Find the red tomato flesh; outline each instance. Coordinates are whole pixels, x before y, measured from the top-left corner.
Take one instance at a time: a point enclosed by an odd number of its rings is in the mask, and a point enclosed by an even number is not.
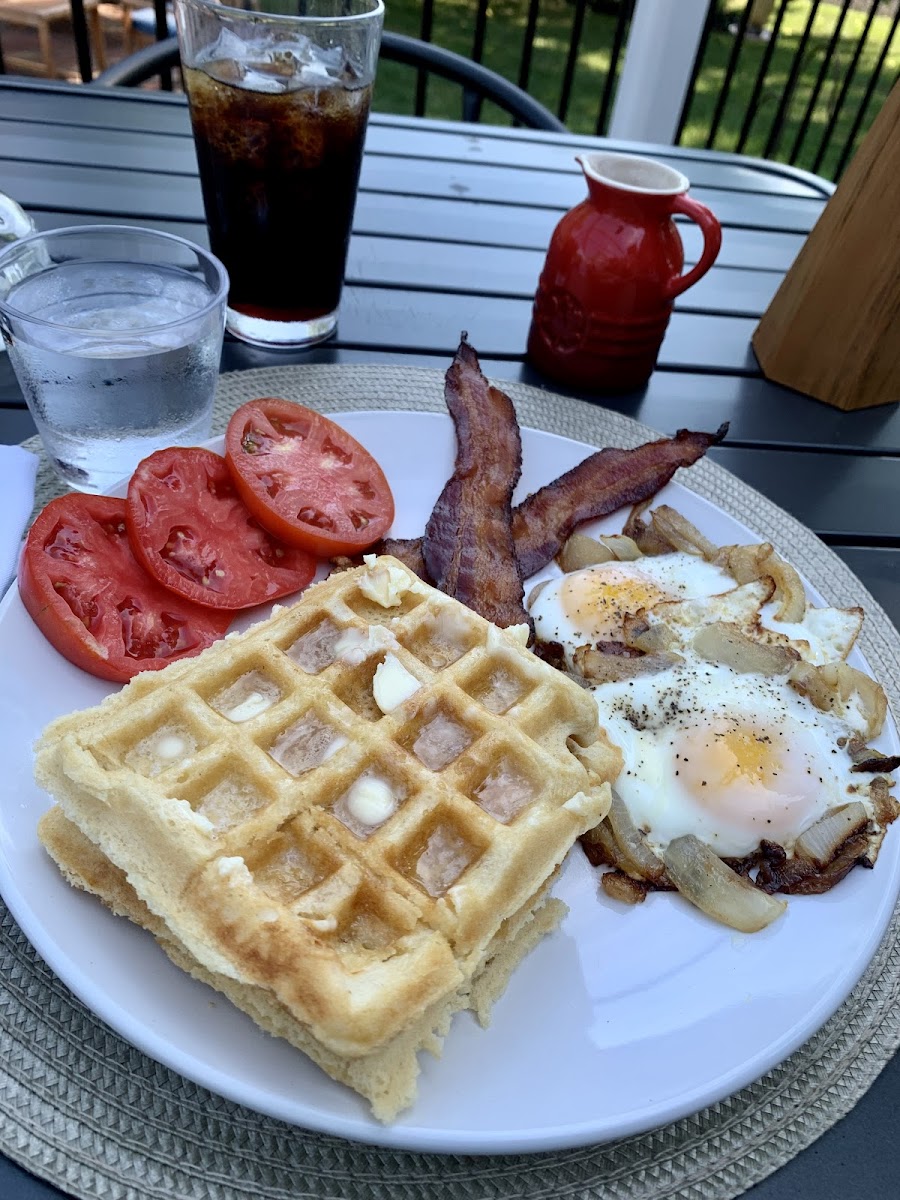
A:
[[[393,522],[394,504],[389,485],[377,461],[349,433],[323,415],[284,399],[264,398],[245,403],[233,414],[226,433],[226,459],[241,497],[261,524],[282,540],[323,557],[359,553],[380,539]]]
[[[196,603],[222,609],[237,610],[272,601],[308,586],[318,563],[310,553],[281,542],[264,530],[238,495],[224,458],[207,449],[172,447],[155,452],[138,465],[128,486],[126,522],[132,548],[138,561],[163,586]]]
[[[49,502],[28,532],[19,571],[18,588],[25,607],[45,637],[69,661],[97,677],[123,683],[142,671],[160,669],[175,660],[197,654],[224,634],[232,617],[230,612],[199,607],[166,590],[144,571],[131,551],[126,529],[124,500],[109,497],[70,494]]]

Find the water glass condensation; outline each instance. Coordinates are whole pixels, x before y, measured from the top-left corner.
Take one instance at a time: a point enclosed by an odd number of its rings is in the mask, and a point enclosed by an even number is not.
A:
[[[163,446],[196,444],[209,436],[223,335],[228,276],[220,261],[185,239],[151,230],[114,226],[86,226],[33,235],[11,245],[0,256],[0,329],[17,377],[51,463],[68,486],[84,492],[101,492],[129,475],[142,458]]]
[[[384,13],[382,0],[176,0],[175,9],[185,87],[187,91],[212,251],[226,264],[231,281],[226,328],[238,338],[263,346],[304,346],[331,336],[336,325]]]

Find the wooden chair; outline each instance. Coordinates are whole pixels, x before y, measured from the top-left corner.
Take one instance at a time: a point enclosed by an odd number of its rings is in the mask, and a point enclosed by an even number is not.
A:
[[[0,25],[37,30],[40,59],[6,53],[3,58],[6,71],[40,75],[49,78],[56,78],[59,73],[54,54],[52,36],[54,28],[60,25],[72,26],[72,8],[69,0],[0,0]],[[100,21],[99,0],[83,0],[84,11],[91,37],[95,62],[101,71],[106,67],[105,43]]]
[[[146,38],[156,38],[156,13],[154,7],[145,0],[116,0],[120,8],[124,44],[128,55],[135,53],[145,42]],[[167,8],[166,16],[169,36],[175,36],[175,23],[171,10]]]
[[[385,60],[398,62],[442,77],[460,85],[464,96],[463,114],[466,121],[477,121],[480,117],[481,105],[486,99],[504,110],[521,125],[529,128],[552,131],[566,131],[563,123],[541,104],[517,86],[486,67],[442,47],[407,36],[385,31],[382,37],[380,57]],[[135,86],[179,65],[180,60],[177,39],[169,38],[141,50],[109,68],[93,81],[99,86]]]

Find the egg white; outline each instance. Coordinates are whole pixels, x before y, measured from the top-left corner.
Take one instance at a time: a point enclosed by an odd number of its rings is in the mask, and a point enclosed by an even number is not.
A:
[[[722,857],[743,856],[757,849],[763,838],[781,844],[789,853],[797,837],[831,808],[855,798],[861,777],[850,775],[850,759],[838,742],[848,731],[842,720],[816,710],[780,678],[738,673],[723,665],[689,659],[664,672],[592,687],[598,706],[601,725],[623,754],[623,768],[614,786],[636,825],[646,833],[649,847],[660,855],[673,838],[692,833]]]

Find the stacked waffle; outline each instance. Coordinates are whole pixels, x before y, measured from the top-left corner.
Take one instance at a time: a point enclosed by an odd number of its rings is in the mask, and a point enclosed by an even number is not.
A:
[[[145,673],[96,708],[61,718],[46,730],[38,746],[36,777],[59,803],[41,819],[40,837],[69,880],[152,932],[177,964],[223,992],[265,1029],[295,1044],[330,1074],[367,1098],[378,1118],[389,1121],[415,1098],[418,1049],[437,1051],[454,1012],[471,1007],[483,1022],[517,962],[558,921],[564,907],[548,897],[549,884],[573,840],[604,817],[620,757],[599,735],[592,696],[526,651],[518,630],[501,630],[419,580],[396,559],[381,556],[309,589],[293,607],[162,672]]]

